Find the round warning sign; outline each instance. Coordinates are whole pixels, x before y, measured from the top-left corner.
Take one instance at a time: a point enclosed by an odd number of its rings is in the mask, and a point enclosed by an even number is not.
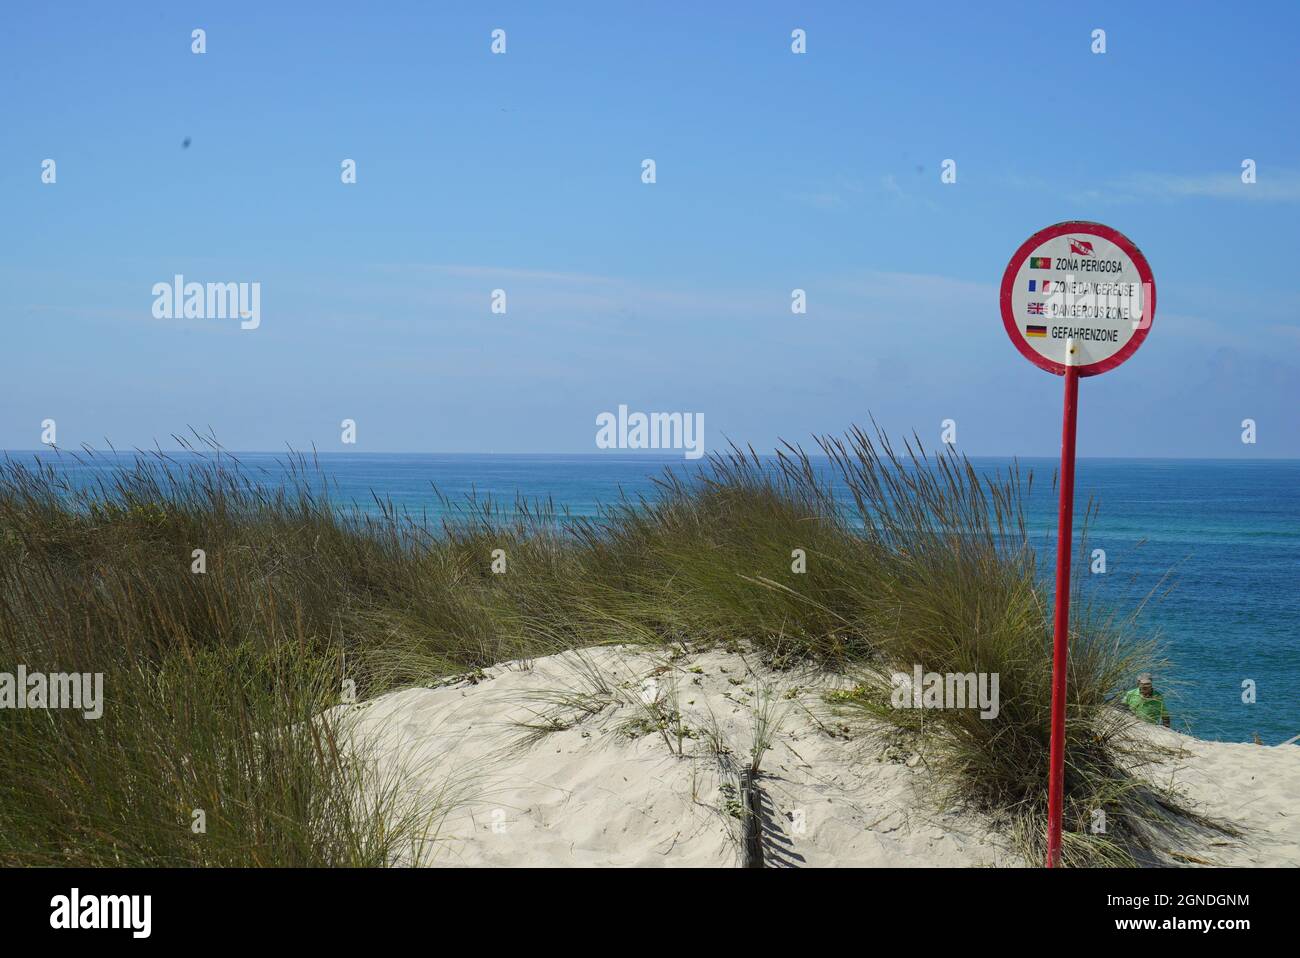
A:
[[[1064,376],[1069,344],[1074,348],[1068,359],[1081,376],[1097,375],[1121,364],[1139,348],[1151,328],[1157,297],[1152,271],[1141,251],[1126,236],[1103,224],[1072,220],[1048,227],[1032,235],[1013,255],[1005,271],[1000,292],[1001,313],[1006,331],[1019,351],[1037,367]]]

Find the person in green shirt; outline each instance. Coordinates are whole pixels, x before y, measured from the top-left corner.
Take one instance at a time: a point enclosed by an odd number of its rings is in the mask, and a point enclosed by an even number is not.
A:
[[[1142,720],[1152,724],[1162,724],[1166,727],[1170,725],[1170,716],[1164,705],[1163,696],[1154,690],[1152,676],[1148,673],[1139,674],[1137,687],[1128,691],[1123,698],[1124,705]]]

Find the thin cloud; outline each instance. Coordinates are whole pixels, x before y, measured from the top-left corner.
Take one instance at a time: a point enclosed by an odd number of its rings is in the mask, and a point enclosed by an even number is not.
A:
[[[1176,174],[1152,172],[1135,172],[1111,179],[1094,188],[1070,190],[1067,195],[1074,202],[1119,204],[1157,200],[1169,202],[1190,199],[1238,200],[1252,202],[1291,203],[1300,202],[1300,170],[1266,168],[1259,171],[1256,183],[1242,183],[1240,170],[1198,174]],[[1012,174],[1003,178],[1003,182],[1012,188],[1060,193],[1063,184],[1032,175]]]
[[[377,268],[390,272],[434,272],[457,277],[545,282],[564,284],[598,285],[620,283],[618,279],[591,274],[571,273],[509,267],[462,264],[380,264]]]
[[[1220,174],[1185,175],[1150,173],[1136,173],[1114,180],[1101,188],[1076,192],[1073,196],[1076,201],[1093,202],[1127,203],[1155,200],[1170,202],[1189,199],[1208,199],[1234,201],[1285,203],[1300,202],[1300,174],[1292,171],[1277,171],[1263,176],[1256,183],[1243,183],[1239,174],[1228,172]]]
[[[1295,341],[1298,344],[1300,344],[1300,326],[1281,324],[1276,324],[1265,327],[1266,331]]]
[[[798,193],[788,194],[790,199],[800,204],[816,209],[834,209],[844,206],[844,199],[839,193],[829,192],[821,192],[819,193]]]

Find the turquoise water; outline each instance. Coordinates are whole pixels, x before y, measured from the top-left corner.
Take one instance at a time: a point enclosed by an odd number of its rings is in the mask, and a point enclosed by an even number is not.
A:
[[[1089,547],[1106,550],[1106,574],[1083,573],[1086,588],[1099,599],[1126,612],[1157,588],[1141,620],[1163,638],[1172,667],[1156,679],[1157,688],[1164,684],[1175,727],[1212,740],[1249,741],[1257,733],[1266,744],[1276,744],[1300,733],[1300,461],[1156,460],[1081,459],[1078,464],[1076,516],[1092,496],[1099,510],[1089,529]],[[473,492],[512,502],[517,494],[550,500],[575,515],[592,515],[598,504],[653,491],[651,479],[668,467],[693,467],[679,456],[615,455],[527,455],[321,454],[320,465],[335,481],[338,498],[376,512],[372,492],[415,514],[436,517],[441,511],[433,486],[454,501]],[[1027,511],[1046,575],[1052,574],[1055,530],[1054,460],[1020,460],[1021,471],[1034,470]],[[242,462],[276,482],[280,457],[269,454],[238,454]],[[41,460],[60,463],[83,482],[108,465],[84,466],[42,451]],[[984,458],[971,460],[982,472],[1008,468],[1012,460]],[[1242,703],[1242,682],[1255,681],[1256,702]],[[37,453],[9,453],[10,458],[29,461]]]

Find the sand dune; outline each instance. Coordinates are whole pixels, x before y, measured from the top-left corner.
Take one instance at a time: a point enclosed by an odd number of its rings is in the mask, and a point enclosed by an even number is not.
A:
[[[1300,749],[1293,745],[1273,746],[1205,741],[1162,728],[1143,726],[1143,731],[1161,742],[1179,748],[1180,755],[1147,771],[1150,777],[1172,783],[1202,813],[1235,824],[1243,833],[1235,838],[1209,834],[1195,837],[1180,850],[1188,855],[1221,865],[1239,866],[1300,867]]]
[[[741,862],[740,766],[749,765],[755,742],[771,741],[760,762],[766,866],[1019,866],[1025,863],[990,819],[970,811],[936,809],[925,760],[838,716],[824,697],[838,682],[833,676],[763,669],[756,658],[723,650],[677,656],[628,648],[602,648],[501,665],[438,688],[414,688],[385,695],[348,713],[352,738],[386,776],[404,769],[406,795],[436,800],[445,811],[436,840],[411,853],[411,862],[428,865],[507,866],[734,866]],[[1154,771],[1173,781],[1202,812],[1237,823],[1243,836],[1195,835],[1179,848],[1189,863],[1300,865],[1300,829],[1290,799],[1300,792],[1300,751],[1199,741],[1164,729],[1145,730],[1165,742],[1182,746],[1181,756]]]

